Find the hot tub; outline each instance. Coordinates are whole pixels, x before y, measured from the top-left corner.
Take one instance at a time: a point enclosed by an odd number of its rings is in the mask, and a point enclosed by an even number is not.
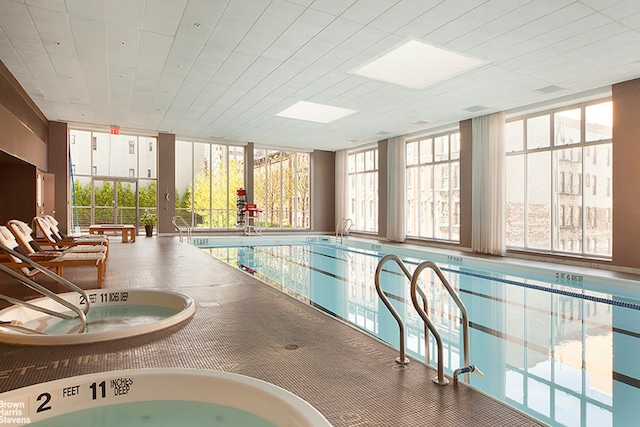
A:
[[[292,427],[332,427],[322,414],[301,398],[273,384],[238,374],[215,371],[184,369],[147,369],[114,371],[68,378],[35,385],[0,394],[5,423],[43,427],[63,426],[67,427],[106,426],[130,427],[139,426],[242,426],[271,427],[275,426]]]
[[[191,297],[180,293],[162,290],[118,289],[94,289],[85,292],[90,301],[90,307],[87,317],[87,327],[85,333],[76,333],[80,323],[78,319],[66,320],[17,305],[12,306],[0,311],[0,319],[38,332],[26,334],[13,328],[0,326],[0,342],[9,344],[30,345],[58,345],[81,344],[131,337],[161,330],[180,323],[191,317],[195,311],[195,303]],[[50,298],[44,297],[29,302],[35,305],[53,310],[71,312]],[[58,296],[82,309],[86,306],[85,296],[75,292],[69,292]]]

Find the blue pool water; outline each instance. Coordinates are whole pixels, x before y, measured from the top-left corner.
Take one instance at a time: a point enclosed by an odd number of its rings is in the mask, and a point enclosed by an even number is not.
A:
[[[213,255],[318,308],[354,325],[396,347],[399,342],[398,325],[378,297],[375,289],[374,274],[380,258],[389,252],[399,254],[411,272],[423,259],[437,262],[449,282],[457,291],[468,310],[470,323],[470,361],[485,373],[483,378],[470,376],[471,385],[551,425],[584,426],[636,426],[640,415],[640,283],[587,275],[576,268],[538,269],[507,263],[497,270],[491,262],[462,256],[414,251],[349,240],[349,246],[337,245],[331,239],[315,237],[279,242],[251,238],[239,247],[238,239],[195,239],[194,243]],[[420,285],[429,300],[429,316],[438,328],[443,339],[445,372],[450,373],[463,365],[461,328],[458,309],[433,273],[425,270],[420,276]],[[412,305],[406,278],[394,263],[388,262],[381,275],[382,288],[403,318],[407,329],[407,353],[418,359],[425,360],[424,326]],[[430,360],[435,364],[435,342],[430,338]]]
[[[187,401],[168,401],[148,401],[124,403],[83,410],[28,424],[34,427],[90,427],[131,427],[148,426],[157,427],[194,426],[229,427],[245,426],[260,427],[276,427],[273,423],[248,412],[218,404]]]
[[[91,333],[109,331],[145,325],[160,321],[178,313],[178,310],[168,307],[149,305],[130,304],[126,305],[116,305],[92,306],[87,315],[87,322],[86,331]],[[36,329],[50,335],[65,334],[73,333],[78,327],[78,319],[67,320],[49,316],[39,319],[34,320],[24,323],[25,327]],[[65,314],[74,315],[70,311]]]

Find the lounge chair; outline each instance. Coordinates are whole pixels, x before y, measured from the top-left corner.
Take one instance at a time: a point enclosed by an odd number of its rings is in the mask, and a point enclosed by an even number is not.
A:
[[[45,215],[41,218],[48,222],[51,231],[55,240],[65,241],[66,240],[71,240],[79,242],[89,241],[94,242],[103,242],[108,245],[108,238],[103,235],[92,235],[72,236],[68,236],[64,234],[59,230],[58,226],[59,222],[51,215]]]
[[[84,238],[80,239],[70,238],[60,238],[61,235],[56,225],[52,226],[50,221],[43,217],[34,217],[34,226],[36,230],[35,236],[41,236],[41,239],[35,241],[41,246],[49,247],[55,250],[77,252],[104,252],[108,255],[108,239],[103,236],[94,236],[97,238]]]
[[[30,248],[35,252],[41,252],[43,249],[38,242],[36,242],[32,235],[33,231],[30,226],[22,221],[13,219],[6,224],[10,230],[14,235],[20,246],[28,253]],[[107,247],[102,245],[85,245],[79,246],[57,247],[60,246],[56,243],[49,242],[45,245],[64,253],[102,253],[107,254]]]
[[[80,253],[52,251],[46,251],[36,252],[29,244],[26,248],[17,241],[14,233],[4,226],[0,226],[0,244],[8,248],[28,257],[42,266],[49,269],[54,268],[57,275],[63,276],[63,268],[75,266],[95,266],[97,269],[97,281],[98,289],[102,287],[106,266],[106,257],[104,253],[93,252],[85,253]],[[10,268],[18,270],[27,278],[32,278],[41,272],[37,269],[28,267],[21,259],[5,252],[4,257],[0,257],[0,263]]]

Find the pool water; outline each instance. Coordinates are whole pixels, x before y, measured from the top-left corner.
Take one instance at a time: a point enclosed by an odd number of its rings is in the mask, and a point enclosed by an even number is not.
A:
[[[161,321],[179,312],[175,308],[150,305],[126,304],[128,305],[96,305],[91,307],[87,315],[87,323],[86,332],[96,333],[152,324]],[[72,333],[77,330],[80,322],[76,319],[62,319],[50,316],[24,322],[23,326],[51,335],[63,335]],[[64,314],[76,315],[70,311]]]
[[[508,269],[507,273],[488,269],[467,258],[427,254],[402,257],[411,272],[421,260],[437,261],[448,280],[457,291],[468,310],[470,323],[470,361],[485,373],[483,378],[470,376],[471,385],[551,425],[584,426],[636,426],[640,411],[640,306],[638,284],[619,286],[615,280],[587,276],[561,268],[556,271],[543,271]],[[375,292],[374,274],[380,258],[393,250],[377,245],[350,247],[323,242],[310,243],[299,240],[290,244],[261,245],[257,239],[243,247],[232,241],[221,242],[219,247],[211,247],[216,239],[207,239],[201,247],[213,255],[322,310],[354,325],[396,347],[399,342],[398,326]],[[435,275],[429,271],[423,271],[419,284],[429,299],[429,316],[438,328],[443,339],[445,372],[451,373],[463,365],[462,336],[459,311]],[[382,288],[404,321],[407,332],[407,352],[416,359],[425,360],[424,324],[411,304],[407,279],[393,262],[388,262],[381,275]],[[435,341],[430,337],[428,355],[433,366],[436,362]]]
[[[88,409],[57,416],[28,424],[34,427],[110,427],[114,426],[123,427],[137,427],[141,426],[156,427],[168,427],[183,426],[196,427],[205,426],[210,427],[236,427],[241,426],[264,427],[276,427],[273,423],[248,412],[227,406],[212,403],[172,400],[162,401],[148,401],[124,403]]]

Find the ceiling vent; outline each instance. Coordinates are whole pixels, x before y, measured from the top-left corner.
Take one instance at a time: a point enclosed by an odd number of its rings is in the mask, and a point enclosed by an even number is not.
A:
[[[488,109],[487,108],[483,106],[477,105],[463,109],[466,111],[474,113],[477,112]]]
[[[430,120],[419,120],[414,122],[411,124],[418,125],[424,125],[432,123],[432,121]]]
[[[554,85],[550,85],[545,87],[534,90],[536,92],[543,94],[548,94],[557,92],[565,90],[564,88]]]
[[[384,136],[392,134],[392,132],[384,131],[380,131],[375,134],[378,135]]]

